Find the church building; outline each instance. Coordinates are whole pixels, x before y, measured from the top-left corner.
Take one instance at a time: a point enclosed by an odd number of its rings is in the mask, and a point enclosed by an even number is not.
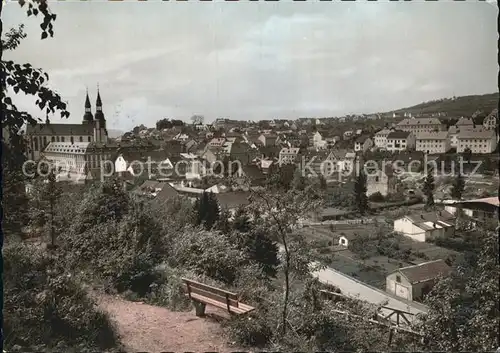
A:
[[[75,143],[83,143],[96,142],[100,144],[106,144],[108,139],[108,135],[106,127],[106,122],[102,108],[102,100],[98,89],[97,94],[95,118],[92,113],[89,96],[87,91],[85,103],[85,111],[82,124],[57,124],[49,123],[33,125],[28,125],[25,134],[29,148],[27,154],[29,159],[34,160],[38,160],[41,156],[42,152],[46,149],[49,144],[53,142],[61,146],[67,143],[68,147]]]

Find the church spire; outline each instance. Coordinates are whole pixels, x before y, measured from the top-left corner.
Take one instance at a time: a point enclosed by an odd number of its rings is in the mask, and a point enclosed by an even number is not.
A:
[[[92,122],[93,120],[93,116],[91,112],[91,105],[88,93],[88,88],[86,91],[85,110],[84,116],[83,119],[84,123],[87,122]]]
[[[97,93],[96,106],[96,110],[98,111],[102,111],[102,103],[99,90],[99,84],[97,84]]]
[[[85,110],[86,112],[90,112],[91,106],[91,105],[88,93],[88,87],[86,90]]]

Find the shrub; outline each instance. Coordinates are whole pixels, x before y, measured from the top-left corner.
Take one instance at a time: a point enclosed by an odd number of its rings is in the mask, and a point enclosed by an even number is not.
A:
[[[385,199],[383,195],[379,192],[374,192],[376,193],[371,194],[368,199],[372,202],[383,202]]]
[[[157,271],[162,273],[157,276],[157,280],[151,286],[151,291],[145,299],[152,304],[162,306],[177,311],[187,311],[191,309],[191,302],[185,294],[184,284],[180,277],[196,278],[195,276],[186,274],[187,273],[165,266],[161,266],[161,269],[157,269]]]
[[[239,343],[247,346],[256,347],[263,347],[269,344],[273,336],[273,331],[267,317],[262,313],[260,313],[255,315],[239,316],[235,318],[227,325],[229,334]]]
[[[166,252],[162,236],[162,230],[155,220],[139,209],[136,209],[128,215],[123,215],[120,221],[113,220],[86,228],[85,232],[79,233],[74,230],[61,236],[61,247],[66,259],[68,267],[74,270],[85,270],[92,279],[102,280],[105,284],[107,290],[122,292],[130,289],[142,297],[150,291],[150,285],[156,280],[152,270],[159,263],[162,256]]]
[[[35,346],[45,346],[54,347],[58,345],[78,346],[80,350],[84,348],[97,349],[109,349],[117,346],[117,337],[113,327],[106,314],[96,309],[96,304],[72,276],[56,265],[56,259],[50,257],[37,247],[22,244],[18,244],[4,249],[4,328],[5,346],[9,349],[16,345],[27,348]]]

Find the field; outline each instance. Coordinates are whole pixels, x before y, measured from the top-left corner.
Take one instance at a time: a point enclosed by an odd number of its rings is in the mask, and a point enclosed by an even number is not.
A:
[[[402,267],[437,259],[447,259],[457,253],[428,243],[418,243],[404,237],[392,234],[390,224],[379,224],[373,225],[338,225],[333,228],[327,226],[302,228],[299,232],[309,243],[315,251],[317,259],[326,265],[363,282],[385,290],[385,279],[388,274]],[[338,244],[340,236],[345,236],[349,241],[348,249]]]

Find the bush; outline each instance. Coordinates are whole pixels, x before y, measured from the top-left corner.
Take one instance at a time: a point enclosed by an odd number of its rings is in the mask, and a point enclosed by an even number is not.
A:
[[[227,325],[229,333],[237,342],[246,346],[255,347],[263,347],[269,344],[273,336],[273,331],[270,324],[267,320],[266,316],[261,313],[255,315],[239,316],[235,318]]]
[[[379,192],[375,192],[368,197],[369,201],[374,202],[383,202],[385,199],[383,195]]]
[[[116,291],[120,293],[130,290],[142,297],[150,291],[150,286],[156,279],[154,272],[154,268],[165,254],[166,250],[162,227],[147,213],[142,204],[131,201],[127,206],[127,213],[121,213],[120,220],[113,219],[90,226],[85,220],[85,225],[76,223],[72,230],[60,236],[61,244],[61,249],[64,254],[68,268],[75,270],[85,270],[92,280],[100,280],[105,284],[106,290],[112,292]]]
[[[56,259],[50,257],[37,247],[19,244],[4,249],[4,327],[5,347],[9,349],[16,345],[27,348],[38,346],[78,346],[80,351],[84,348],[95,349],[108,349],[118,346],[117,337],[113,327],[106,314],[96,309],[96,304],[74,278],[56,265]]]
[[[159,268],[157,271],[162,273],[158,275],[157,280],[151,286],[151,291],[145,299],[152,304],[162,306],[177,311],[187,311],[191,309],[191,302],[185,294],[184,282],[180,278],[184,276],[191,278],[196,278],[196,277],[166,266],[161,266],[161,271]]]

